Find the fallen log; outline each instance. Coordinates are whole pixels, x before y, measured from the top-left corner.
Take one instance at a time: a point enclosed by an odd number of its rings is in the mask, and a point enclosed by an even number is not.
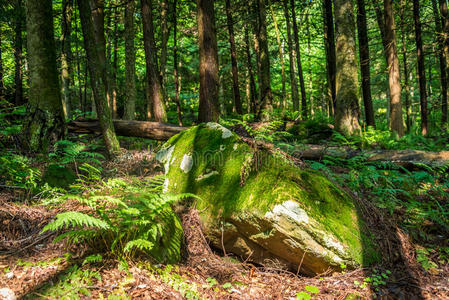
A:
[[[290,154],[295,157],[305,160],[311,160],[318,161],[322,160],[327,156],[343,159],[349,159],[353,157],[362,155],[365,156],[367,161],[379,161],[390,162],[408,169],[420,168],[420,165],[425,165],[433,167],[440,167],[449,164],[449,151],[434,152],[418,150],[377,150],[369,151],[357,150],[347,147],[340,147],[317,145],[302,145],[296,147]]]
[[[113,120],[114,127],[117,135],[121,136],[140,137],[163,141],[167,140],[174,135],[188,128],[171,124],[156,122],[143,121],[125,120]],[[101,131],[99,121],[96,119],[85,119],[81,120],[76,120],[68,123],[68,129],[70,132],[81,133],[100,133]]]

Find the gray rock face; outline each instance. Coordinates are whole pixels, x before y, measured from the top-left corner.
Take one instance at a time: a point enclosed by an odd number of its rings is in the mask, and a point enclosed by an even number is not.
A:
[[[17,298],[13,290],[12,290],[8,288],[0,288],[0,300],[16,300]]]

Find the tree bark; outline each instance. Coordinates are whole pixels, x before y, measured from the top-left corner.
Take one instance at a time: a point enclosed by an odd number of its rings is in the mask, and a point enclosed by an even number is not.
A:
[[[285,108],[286,98],[286,83],[285,72],[284,53],[284,49],[283,45],[281,41],[280,34],[277,21],[273,7],[270,0],[268,0],[274,27],[275,29],[277,45],[278,45],[280,63],[281,67],[281,71],[282,91],[282,95],[279,108],[280,107],[283,112],[284,112]]]
[[[446,68],[446,62],[444,56],[444,48],[443,39],[442,24],[440,14],[438,8],[437,0],[432,0],[432,6],[434,15],[435,23],[435,27],[437,32],[438,50],[438,54],[440,70],[441,95],[441,109],[442,115],[441,122],[443,125],[447,123],[447,100],[448,92]]]
[[[333,17],[332,0],[323,0],[323,8],[324,40],[326,56],[327,82],[329,102],[329,107],[330,115],[333,116],[334,114],[336,99],[336,54],[335,43],[334,24]]]
[[[2,44],[3,32],[0,28],[0,99],[4,97],[4,86],[3,75],[4,71],[3,68],[2,51]]]
[[[66,119],[71,119],[72,103],[72,94],[71,90],[72,74],[71,62],[72,62],[71,40],[71,36],[73,5],[73,0],[63,0],[62,5],[62,24],[61,40],[62,44],[61,59],[61,71],[62,85],[63,109],[64,115]]]
[[[113,156],[120,151],[120,146],[113,127],[112,120],[111,111],[108,105],[108,101],[106,94],[108,90],[105,46],[104,27],[104,14],[103,12],[104,4],[102,0],[91,0],[87,1],[78,1],[78,4],[84,39],[85,48],[87,56],[87,63],[90,76],[92,91],[97,113],[106,147],[109,155]]]
[[[443,25],[442,28],[443,34],[442,36],[443,52],[445,60],[446,68],[446,76],[449,76],[449,13],[448,9],[447,2],[446,0],[439,0],[439,4],[441,17]],[[442,104],[442,110],[442,120],[443,124],[447,124],[448,118],[448,113],[447,102]]]
[[[135,116],[136,92],[136,81],[135,76],[136,72],[136,68],[135,64],[136,60],[134,40],[135,36],[134,22],[135,6],[135,0],[130,0],[126,2],[125,11],[125,20],[124,18],[125,28],[124,36],[125,42],[125,95],[124,114],[123,118],[127,120],[134,120]]]
[[[119,15],[117,11],[118,8],[114,8],[114,28],[112,34],[112,40],[113,38],[112,45],[113,43],[112,51],[112,55],[111,66],[112,64],[111,73],[110,92],[111,98],[111,103],[112,117],[117,119],[117,80],[118,58],[117,54],[118,50],[118,31]],[[112,15],[111,18],[112,20]]]
[[[154,38],[154,34],[152,10],[152,0],[141,0],[141,8],[143,28],[144,42],[146,65],[147,87],[147,91],[146,95],[147,99],[147,116],[150,120],[151,116],[156,122],[165,122],[167,118],[165,107],[164,96],[160,79],[160,74],[158,70],[156,55],[155,49],[156,49]]]
[[[406,127],[408,132],[411,128],[412,124],[411,123],[411,106],[409,94],[409,89],[408,74],[409,76],[407,57],[407,53],[405,37],[405,33],[406,29],[405,30],[404,25],[401,30],[401,35],[402,51],[403,59],[404,81],[405,97],[406,119]],[[400,16],[401,24],[405,24],[404,15],[404,4],[402,0],[401,1],[401,7]]]
[[[291,91],[291,95],[293,107],[299,108],[299,94],[296,76],[295,52],[295,47],[294,49],[291,33],[291,25],[289,12],[288,5],[288,0],[283,0],[284,16],[285,16],[287,32],[287,41],[289,52],[289,67]]]
[[[295,44],[297,68],[300,85],[301,97],[301,111],[303,119],[307,119],[307,104],[305,86],[301,61],[300,49],[299,40],[299,36],[296,18],[295,5],[295,0],[290,0],[290,3],[292,14],[293,33]],[[298,106],[296,110],[294,106],[294,110],[298,112],[299,108]]]
[[[119,136],[128,136],[139,137],[163,141],[182,131],[188,129],[185,127],[177,126],[175,125],[157,122],[126,120],[113,120],[115,131]],[[85,120],[76,120],[68,123],[69,132],[83,133],[90,132],[101,132],[101,128],[98,120],[92,119],[87,119]]]
[[[220,111],[218,97],[219,78],[218,75],[218,50],[215,25],[214,2],[213,0],[197,0],[197,15],[198,35],[200,66],[200,82],[198,120],[200,122],[217,122],[219,117]]]
[[[336,129],[346,135],[357,135],[361,133],[361,129],[359,123],[359,117],[360,111],[358,101],[358,78],[356,54],[356,42],[355,23],[353,11],[353,0],[335,0],[335,11],[336,43],[336,65],[337,69],[336,78],[336,97],[335,120]]]
[[[375,129],[375,123],[373,106],[371,94],[370,73],[370,60],[368,39],[367,32],[367,25],[365,5],[365,0],[357,0],[358,11],[357,20],[359,47],[360,66],[361,70],[362,88],[365,112],[365,117],[367,126],[371,126]]]
[[[231,7],[230,0],[226,0],[226,7],[227,25],[229,34],[229,38],[231,57],[232,72],[233,86],[233,95],[234,105],[235,109],[238,114],[242,114],[243,112],[242,108],[240,92],[239,88],[238,69],[237,58],[237,54],[235,42],[232,13]]]
[[[269,57],[266,21],[266,4],[265,0],[256,0],[257,25],[256,32],[256,38],[258,43],[259,63],[259,80],[260,84],[259,87],[260,97],[257,112],[257,119],[264,121],[270,120],[270,114],[273,110],[272,106],[273,96],[271,88],[270,67],[270,61]]]
[[[404,128],[402,112],[401,95],[401,90],[400,75],[399,62],[397,53],[395,27],[393,8],[393,0],[384,0],[384,14],[385,46],[386,44],[385,52],[389,76],[390,102],[390,107],[389,126],[391,130],[397,133],[400,137],[404,135]]]
[[[167,45],[169,36],[168,17],[169,9],[169,5],[168,0],[162,0],[161,3],[161,45],[160,68],[160,74],[162,86],[164,86],[165,82],[166,65],[167,57]]]
[[[421,120],[421,131],[423,135],[426,135],[428,131],[427,110],[427,97],[426,84],[425,65],[423,48],[422,41],[421,24],[419,11],[420,9],[419,0],[413,0],[413,10],[415,29],[415,36],[417,51],[418,70],[417,75],[419,83],[420,93]]]
[[[14,52],[15,70],[15,94],[14,92],[15,105],[24,105],[23,88],[23,73],[22,69],[23,57],[22,51],[23,45],[22,31],[23,23],[23,11],[22,0],[15,0],[14,4],[15,26]]]
[[[29,100],[27,108],[27,118],[24,127],[24,142],[31,151],[47,152],[50,143],[54,142],[64,136],[65,132],[59,83],[56,61],[56,52],[54,39],[52,1],[50,0],[42,0],[40,1],[26,1],[27,46],[28,52],[28,61],[30,73],[30,81]]]
[[[248,104],[246,104],[250,107],[249,111],[254,114],[256,113],[256,104],[257,92],[256,87],[253,70],[250,47],[249,30],[249,26],[247,23],[245,26],[245,49],[247,61],[247,69],[248,73],[249,87]]]
[[[173,28],[174,26],[173,33],[173,38],[174,42],[173,51],[174,74],[173,72],[174,77],[175,93],[175,100],[177,111],[177,112],[178,123],[181,127],[183,123],[182,120],[182,109],[180,99],[180,93],[181,89],[180,80],[178,73],[178,57],[177,50],[178,52],[177,37],[177,0],[174,0],[173,5]]]

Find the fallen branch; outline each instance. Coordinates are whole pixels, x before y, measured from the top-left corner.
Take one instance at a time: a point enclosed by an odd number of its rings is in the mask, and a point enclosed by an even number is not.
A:
[[[163,141],[188,128],[170,124],[157,122],[122,120],[114,120],[113,122],[116,134],[121,136],[140,137]],[[98,119],[85,119],[81,120],[76,120],[68,123],[68,128],[70,132],[81,133],[100,133],[101,131],[100,125]]]
[[[434,152],[418,150],[377,150],[369,151],[355,150],[348,147],[333,147],[318,145],[302,145],[295,148],[291,155],[304,160],[311,160],[318,161],[322,160],[327,156],[342,159],[349,159],[356,156],[363,155],[367,158],[367,161],[377,161],[390,162],[408,169],[420,168],[420,165],[424,165],[434,167],[441,167],[449,164],[449,151]]]

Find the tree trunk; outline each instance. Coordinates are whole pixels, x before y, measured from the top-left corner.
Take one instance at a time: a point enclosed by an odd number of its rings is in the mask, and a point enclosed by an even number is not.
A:
[[[353,4],[352,0],[335,0],[335,11],[336,43],[336,64],[337,68],[336,79],[336,97],[335,120],[336,129],[346,135],[356,135],[360,134],[359,115],[358,92],[358,77],[356,55],[356,42],[355,23],[353,11]]]
[[[424,54],[423,50],[421,28],[421,24],[419,12],[420,9],[419,0],[413,0],[413,11],[415,27],[415,36],[417,51],[418,70],[417,74],[419,83],[420,93],[421,120],[421,131],[423,135],[426,135],[428,131],[427,110],[427,103],[426,82]]]
[[[3,75],[4,71],[3,68],[2,51],[2,44],[3,32],[0,28],[0,98],[1,100],[4,96],[4,86]]]
[[[218,97],[219,80],[218,73],[218,49],[216,37],[214,6],[214,0],[197,0],[197,15],[198,35],[200,66],[200,82],[198,120],[200,122],[214,122],[218,121],[220,111]]]
[[[148,106],[147,111],[147,117],[152,116],[156,122],[165,122],[167,119],[165,107],[164,96],[160,79],[160,74],[158,70],[155,48],[156,49],[154,38],[153,20],[152,11],[152,0],[141,0],[141,8],[143,28],[144,43],[146,64],[147,88],[147,102]]]
[[[385,52],[389,76],[390,104],[390,108],[389,125],[391,130],[397,133],[400,137],[404,135],[404,130],[401,99],[401,90],[400,75],[399,62],[397,52],[395,30],[395,24],[393,10],[393,4],[392,0],[384,0],[384,14],[385,46],[386,44]]]
[[[369,48],[367,32],[367,24],[365,6],[365,0],[357,0],[358,11],[357,20],[359,47],[360,66],[361,70],[362,88],[365,112],[365,117],[367,126],[371,126],[375,129],[375,123],[373,106],[371,94],[370,73],[370,63]]]
[[[268,0],[275,30],[277,43],[279,52],[279,56],[281,67],[282,92],[282,95],[280,103],[280,107],[283,111],[285,110],[286,94],[286,84],[285,73],[284,52],[284,48],[282,42],[281,43],[280,33],[275,13],[270,0]]]
[[[245,26],[245,49],[247,61],[247,67],[249,84],[249,88],[248,103],[249,111],[254,114],[256,113],[256,104],[257,92],[256,87],[253,70],[251,55],[250,47],[249,30],[249,26],[247,23]]]
[[[408,70],[407,53],[405,38],[405,29],[403,25],[401,32],[402,52],[403,56],[404,80],[405,98],[406,114],[406,124],[407,130],[408,132],[411,128],[411,106],[409,94]],[[404,8],[403,1],[401,0],[401,7],[400,16],[401,24],[404,24]]]
[[[256,37],[258,45],[259,61],[259,80],[260,84],[259,87],[260,97],[257,110],[257,119],[264,121],[270,120],[270,114],[273,110],[272,106],[273,96],[271,88],[270,69],[270,65],[267,34],[266,21],[266,4],[265,0],[256,0],[257,26],[256,33]]]
[[[164,86],[165,82],[166,65],[167,55],[167,44],[169,36],[168,17],[169,9],[169,5],[168,0],[162,0],[161,3],[161,45],[160,68],[160,74],[162,86]]]
[[[102,0],[90,0],[88,1],[78,1],[78,4],[84,39],[85,48],[87,56],[87,63],[90,76],[92,91],[97,113],[99,119],[104,140],[109,155],[113,156],[120,151],[120,146],[113,127],[111,113],[106,96],[108,89],[107,81],[105,44],[104,29],[104,19],[103,6],[104,4]]]
[[[113,120],[115,131],[117,135],[139,137],[163,141],[188,128],[170,124],[155,122],[128,120]],[[69,122],[68,127],[70,132],[80,133],[93,132],[101,132],[101,128],[98,120],[92,119],[87,119],[85,120],[78,120]]]
[[[72,60],[71,41],[71,27],[73,8],[73,0],[63,0],[62,5],[62,25],[61,40],[62,44],[61,59],[61,67],[62,89],[62,98],[63,109],[64,115],[66,119],[71,119],[72,101],[72,94],[71,90],[72,72],[71,64]]]
[[[40,1],[26,1],[27,46],[28,52],[28,61],[30,73],[30,81],[29,100],[27,109],[28,115],[25,124],[24,141],[31,151],[47,152],[50,143],[54,142],[64,136],[65,130],[64,124],[57,67],[56,62],[56,52],[54,39],[52,2],[49,0],[42,0]]]
[[[117,55],[118,47],[118,33],[117,35],[119,19],[118,18],[119,14],[117,12],[117,8],[115,8],[114,19],[114,29],[112,35],[113,43],[112,52],[112,58],[111,65],[112,63],[111,78],[110,89],[111,99],[111,103],[112,117],[117,119],[117,75],[118,63],[117,59],[118,59]]]
[[[291,33],[291,25],[289,12],[288,7],[288,0],[283,0],[284,15],[286,20],[287,36],[287,40],[289,52],[289,67],[290,75],[291,95],[293,106],[296,107],[296,111],[299,107],[299,93],[297,83],[296,75],[295,54],[295,48],[293,47],[293,43]]]
[[[307,43],[307,49],[308,63],[309,79],[309,83],[308,88],[310,92],[309,93],[309,97],[308,101],[309,105],[309,110],[311,115],[314,115],[314,108],[313,87],[313,76],[312,72],[311,53],[311,42],[310,25],[309,21],[310,15],[310,7],[313,3],[309,1],[306,16],[306,21]]]
[[[22,67],[23,59],[22,55],[23,41],[22,35],[23,19],[23,13],[22,0],[15,0],[14,4],[15,24],[14,54],[15,68],[15,92],[14,97],[15,101],[15,105],[24,105],[23,90],[23,74]]]
[[[447,98],[448,92],[446,68],[446,62],[444,56],[443,34],[442,29],[441,18],[438,9],[437,0],[432,0],[432,6],[434,15],[436,31],[437,31],[438,50],[438,54],[440,69],[441,96],[441,108],[442,116],[441,121],[443,125],[447,123]]]
[[[237,53],[235,43],[232,14],[230,0],[226,0],[226,8],[227,24],[229,35],[229,39],[231,55],[232,74],[233,82],[233,95],[234,105],[235,109],[238,114],[242,114],[243,113],[239,88],[238,70],[237,57]]]
[[[447,2],[446,0],[439,0],[440,13],[441,15],[443,25],[442,28],[443,33],[442,38],[443,50],[443,54],[445,59],[446,69],[446,76],[449,76],[449,13],[448,9]],[[442,120],[443,124],[447,124],[448,118],[448,113],[447,102],[445,102],[442,106]]]
[[[125,93],[124,114],[123,118],[127,120],[134,120],[135,116],[136,92],[136,79],[135,81],[136,67],[135,65],[136,59],[134,42],[135,34],[134,24],[135,4],[135,0],[127,1],[125,8],[125,20],[124,18],[125,28],[124,36],[125,42]]]
[[[301,111],[303,119],[307,119],[307,104],[305,86],[301,61],[300,49],[299,40],[299,36],[296,17],[295,6],[295,0],[290,0],[290,3],[292,14],[293,34],[295,43],[296,57],[298,75],[300,84],[301,96]],[[297,111],[299,110],[299,107],[295,108],[294,106],[294,110]]]
[[[180,83],[180,79],[178,75],[178,57],[177,50],[178,52],[177,39],[177,0],[174,0],[173,5],[173,28],[174,26],[173,33],[173,38],[174,42],[173,51],[174,75],[175,95],[175,99],[177,111],[178,123],[181,127],[183,123],[182,120],[182,109],[180,99],[180,94],[181,88]]]
[[[328,92],[329,100],[329,107],[330,115],[333,116],[335,107],[336,99],[336,54],[335,43],[334,26],[333,17],[332,0],[323,0],[323,8],[324,40],[326,56],[327,80]]]

